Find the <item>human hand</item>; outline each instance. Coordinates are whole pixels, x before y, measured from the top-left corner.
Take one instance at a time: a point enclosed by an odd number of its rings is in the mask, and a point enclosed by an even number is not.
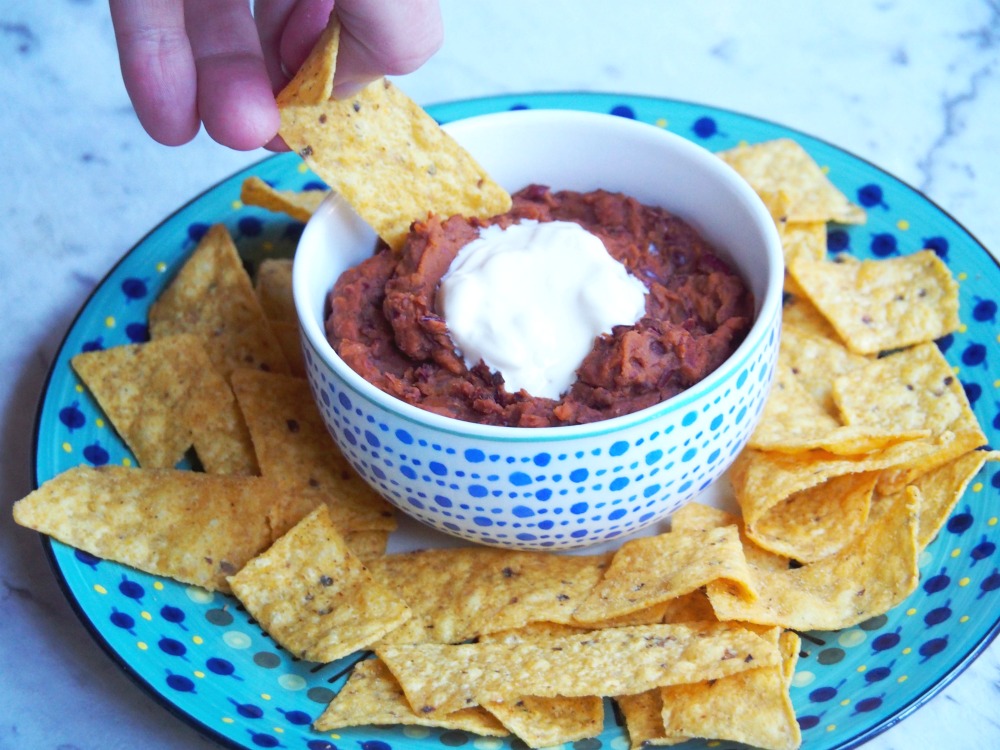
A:
[[[246,0],[109,0],[125,85],[141,124],[154,139],[166,145],[180,145],[193,139],[203,122],[208,135],[221,144],[242,151],[263,146],[279,151],[285,147],[277,133],[280,119],[274,96],[299,68],[327,24],[334,0],[255,0],[253,15]],[[337,0],[335,9],[342,26],[334,96],[347,96],[382,75],[401,75],[417,69],[439,48],[444,34],[437,0]]]

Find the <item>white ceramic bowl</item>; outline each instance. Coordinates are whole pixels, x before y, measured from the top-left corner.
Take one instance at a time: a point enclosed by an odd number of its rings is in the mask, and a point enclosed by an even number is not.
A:
[[[586,425],[540,428],[484,426],[436,415],[388,396],[352,371],[334,351],[324,335],[325,298],[342,271],[371,255],[377,238],[339,196],[328,199],[306,225],[294,261],[293,290],[301,327],[309,381],[330,433],[356,470],[397,508],[436,529],[483,544],[521,548],[563,549],[590,545],[630,533],[667,516],[719,478],[745,444],[759,416],[773,376],[779,333],[783,269],[780,242],[770,216],[759,199],[739,176],[709,151],[659,128],[616,116],[556,110],[525,110],[488,115],[451,123],[445,129],[467,148],[492,177],[512,192],[531,183],[584,191],[602,188],[629,194],[644,203],[662,206],[692,224],[741,274],[754,294],[757,319],[743,343],[721,367],[690,389],[666,401],[636,413]]]

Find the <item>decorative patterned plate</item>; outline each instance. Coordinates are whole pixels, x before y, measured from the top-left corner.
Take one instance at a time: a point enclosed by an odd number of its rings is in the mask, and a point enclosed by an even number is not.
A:
[[[227,747],[315,750],[429,750],[470,744],[479,750],[525,747],[518,741],[478,738],[458,731],[365,727],[321,735],[309,727],[342,683],[353,659],[320,666],[292,658],[272,642],[234,600],[135,571],[47,541],[52,565],[77,613],[96,639],[137,682],[170,709]],[[1000,629],[1000,530],[997,523],[1000,467],[990,463],[971,485],[944,529],[923,555],[921,585],[908,600],[891,612],[841,632],[806,632],[792,691],[806,749],[829,750],[854,747],[899,721],[948,683],[983,650]],[[941,341],[993,445],[1000,445],[1000,415],[997,392],[1000,381],[1000,351],[996,340],[1000,269],[985,249],[958,224],[919,193],[874,166],[828,144],[768,122],[695,104],[628,96],[572,93],[508,96],[459,102],[429,108],[441,122],[503,109],[554,107],[606,112],[654,123],[716,150],[751,141],[790,136],[803,143],[841,189],[869,210],[867,225],[830,229],[829,247],[864,257],[883,257],[932,247],[948,264],[961,285],[962,331]],[[226,222],[250,266],[270,255],[290,255],[303,225],[238,202],[241,182],[252,173],[290,190],[316,181],[293,154],[271,157],[219,184],[187,204],[140,241],[101,282],[75,320],[52,368],[36,422],[35,471],[38,484],[77,464],[131,463],[135,462],[72,372],[68,360],[79,351],[146,340],[148,307],[211,223]],[[627,750],[628,740],[614,711],[609,710],[602,735],[574,744],[575,750]]]

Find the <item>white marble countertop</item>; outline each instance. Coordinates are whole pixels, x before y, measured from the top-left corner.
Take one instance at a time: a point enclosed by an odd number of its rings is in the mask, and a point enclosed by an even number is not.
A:
[[[669,97],[737,110],[800,129],[862,156],[917,188],[950,213],[995,254],[1000,250],[1000,10],[995,0],[852,0],[819,4],[783,0],[694,2],[559,0],[445,0],[446,44],[423,69],[397,82],[421,104],[503,93],[546,91],[601,91]],[[5,509],[31,489],[31,445],[36,404],[57,347],[79,306],[111,266],[159,220],[225,176],[266,154],[230,152],[201,135],[192,144],[173,149],[154,144],[137,124],[121,82],[107,6],[95,0],[57,0],[51,3],[0,0],[0,130],[0,202],[5,240],[0,251],[2,346],[0,350],[0,503]],[[215,746],[136,687],[89,637],[61,593],[36,535],[14,526],[8,510],[0,516],[0,748],[133,750],[138,747],[195,748]],[[925,707],[864,746],[873,750],[917,747],[1000,748],[1000,643],[995,643]]]

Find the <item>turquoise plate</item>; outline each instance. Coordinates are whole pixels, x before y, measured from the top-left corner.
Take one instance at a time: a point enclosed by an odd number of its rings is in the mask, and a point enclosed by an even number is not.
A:
[[[309,727],[343,682],[353,658],[322,666],[293,659],[266,636],[235,600],[94,558],[57,542],[46,541],[54,570],[83,622],[105,650],[159,702],[226,747],[312,750],[420,750],[471,745],[480,750],[525,746],[519,741],[478,738],[459,731],[366,727],[323,734]],[[944,529],[921,557],[922,585],[894,611],[843,631],[805,633],[792,693],[806,749],[853,748],[902,719],[952,680],[983,650],[1000,629],[999,468],[990,463],[972,483]],[[1000,268],[987,251],[950,217],[915,190],[868,163],[826,143],[769,122],[696,104],[629,96],[571,93],[504,96],[435,106],[429,111],[442,122],[512,108],[564,108],[613,113],[662,126],[715,150],[786,135],[797,139],[828,171],[835,184],[869,211],[867,225],[831,228],[829,247],[861,257],[885,257],[931,247],[945,260],[960,283],[963,329],[939,342],[957,372],[992,445],[1000,445],[997,386],[1000,382],[1000,351],[996,342]],[[165,220],[131,250],[96,288],[70,328],[50,373],[36,422],[35,475],[38,484],[73,466],[135,463],[71,370],[68,360],[81,351],[147,340],[147,309],[211,223],[225,222],[251,267],[265,257],[291,254],[303,225],[239,202],[240,184],[253,174],[288,190],[318,182],[294,154],[281,154],[265,160],[211,188]],[[614,710],[609,710],[601,736],[574,743],[575,750],[628,750],[627,737]]]

